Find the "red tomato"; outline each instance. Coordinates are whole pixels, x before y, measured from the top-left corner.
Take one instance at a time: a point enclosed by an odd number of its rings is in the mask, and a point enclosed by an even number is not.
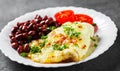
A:
[[[96,25],[95,23],[91,25],[94,27],[94,33],[96,33],[98,29],[97,23]]]
[[[55,17],[56,21],[57,21],[62,24],[69,21],[72,22],[74,21],[74,12],[71,10],[62,10],[64,11],[57,12],[54,17]]]
[[[74,17],[75,22],[76,21],[87,22],[91,24],[93,24],[93,18],[90,17],[90,16],[83,14],[75,14]]]

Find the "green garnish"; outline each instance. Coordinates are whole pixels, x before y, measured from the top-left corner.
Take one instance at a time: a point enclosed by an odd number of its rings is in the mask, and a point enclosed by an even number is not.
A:
[[[78,24],[78,22],[74,22],[73,24]]]
[[[95,44],[94,43],[94,47],[97,47],[99,45]]]
[[[73,34],[72,32],[73,36],[78,37],[80,37],[78,36],[82,33],[78,32],[73,32]]]
[[[41,49],[38,47],[35,46],[31,47],[30,53],[31,52],[32,53],[36,53],[41,52]]]
[[[61,52],[62,48],[59,47],[61,46],[57,44],[54,44],[52,45],[54,50],[60,50]]]
[[[41,38],[41,39],[45,39],[49,36],[42,35]]]
[[[75,29],[70,26],[64,25],[64,27],[63,25],[64,31],[71,39],[73,36],[78,37],[79,37],[79,36],[81,33],[74,30]]]
[[[79,45],[77,44],[74,45],[77,47],[79,47]]]
[[[19,54],[23,57],[27,57],[28,55],[28,53],[24,52],[23,52]]]
[[[46,42],[46,38],[48,38],[48,36],[46,36],[42,35],[41,38],[42,40],[43,38],[43,42],[38,46],[43,47],[44,47]]]
[[[52,45],[54,50],[60,50],[61,51],[65,49],[69,48],[68,45],[64,44],[61,46],[57,44],[53,44],[55,45]]]
[[[50,30],[53,30],[57,28],[55,26],[51,26],[47,28]]]
[[[42,40],[44,41],[40,44],[40,47],[44,47],[46,42],[46,40]]]
[[[68,45],[64,44],[60,47],[63,49],[69,48]]]
[[[89,38],[93,41],[94,41],[96,40],[92,37]]]

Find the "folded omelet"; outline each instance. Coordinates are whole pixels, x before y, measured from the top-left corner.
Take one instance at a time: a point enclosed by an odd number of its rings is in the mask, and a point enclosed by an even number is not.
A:
[[[46,39],[41,39],[32,41],[30,44],[30,46],[36,46],[41,49],[41,51],[37,53],[29,53],[28,57],[32,60],[36,62],[45,63],[53,63],[68,62],[72,62],[70,61],[76,62],[82,60],[92,53],[95,48],[94,44],[98,45],[97,44],[97,42],[98,42],[94,36],[94,27],[91,25],[87,23],[83,22],[78,22],[70,23],[72,22],[68,22],[64,23],[61,27],[59,27],[52,31],[48,34]],[[43,43],[44,41],[44,46],[39,46]]]

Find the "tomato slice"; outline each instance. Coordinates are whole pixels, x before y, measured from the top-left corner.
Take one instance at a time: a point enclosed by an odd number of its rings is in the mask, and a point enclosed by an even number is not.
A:
[[[87,15],[83,14],[73,14],[75,13],[71,10],[62,10],[64,11],[57,12],[54,16],[57,22],[60,22],[58,23],[62,24],[69,21],[72,22],[76,21],[87,22],[91,24],[93,24],[93,18]]]
[[[74,20],[77,21],[86,22],[92,24],[93,24],[93,18],[90,17],[90,16],[83,14],[75,14],[74,16]]]
[[[62,24],[69,21],[72,22],[74,21],[74,12],[71,10],[62,10],[64,11],[57,12],[54,17],[55,17],[56,21],[57,21]]]

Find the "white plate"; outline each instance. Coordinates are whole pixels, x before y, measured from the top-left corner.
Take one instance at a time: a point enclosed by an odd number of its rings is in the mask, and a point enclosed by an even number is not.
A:
[[[12,61],[16,61],[16,62],[35,67],[61,67],[68,66],[80,63],[85,62],[92,59],[97,57],[101,54],[105,52],[110,46],[112,46],[117,36],[117,29],[113,21],[107,16],[103,14],[92,9],[90,9],[79,7],[56,7],[54,8],[50,8],[38,10],[30,13],[24,14],[26,15],[21,16],[10,22],[3,28],[0,34],[0,48],[1,50],[5,55],[6,56],[12,60]],[[10,31],[11,33],[11,28],[18,22],[26,21],[30,19],[33,19],[34,18],[36,14],[38,14],[42,16],[48,15],[49,16],[53,17],[55,13],[62,10],[67,10],[65,9],[70,9],[74,11],[76,13],[81,13],[86,14],[92,17],[93,17],[94,21],[98,25],[99,29],[97,33],[99,36],[101,40],[100,41],[98,46],[94,52],[88,57],[85,60],[77,62],[66,63],[56,64],[43,64],[32,62],[31,60],[27,59],[24,58],[19,55],[11,46],[9,36]]]

